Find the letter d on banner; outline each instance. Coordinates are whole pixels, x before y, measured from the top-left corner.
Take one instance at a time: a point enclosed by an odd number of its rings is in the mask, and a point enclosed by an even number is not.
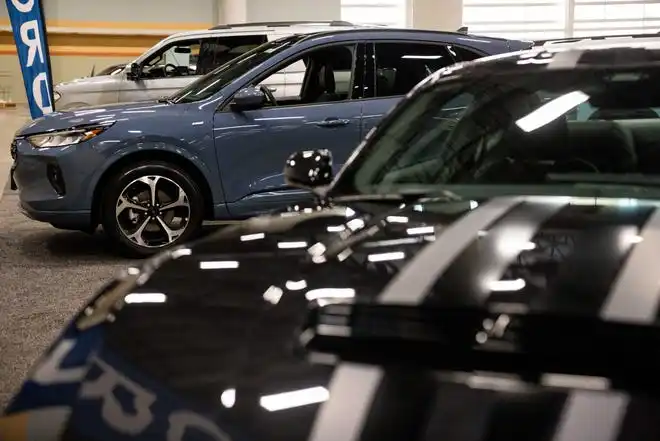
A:
[[[23,77],[28,102],[32,118],[37,118],[53,111],[52,75],[50,65],[50,60],[46,36],[46,29],[41,0],[6,0],[8,11]]]

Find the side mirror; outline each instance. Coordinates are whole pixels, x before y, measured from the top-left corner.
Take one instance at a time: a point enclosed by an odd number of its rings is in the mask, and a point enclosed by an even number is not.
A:
[[[127,78],[130,80],[138,80],[140,77],[141,70],[140,66],[136,63],[131,63],[127,72]]]
[[[286,184],[293,187],[308,189],[313,189],[329,185],[332,181],[333,177],[332,162],[332,155],[330,151],[326,149],[302,151],[293,154],[287,159],[284,171],[284,176]]]
[[[261,89],[257,87],[250,86],[239,90],[234,96],[233,100],[230,105],[230,108],[234,111],[238,111],[255,110],[263,107],[267,101],[267,97]]]

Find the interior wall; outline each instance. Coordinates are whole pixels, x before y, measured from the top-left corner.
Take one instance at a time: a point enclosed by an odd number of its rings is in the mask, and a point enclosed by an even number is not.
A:
[[[341,20],[341,0],[246,0],[247,21],[272,21],[315,20]]]
[[[103,2],[95,0],[43,0],[44,13],[48,23],[52,26],[68,26],[82,28],[90,27],[109,28],[119,28],[125,24],[127,28],[140,29],[142,24],[146,24],[145,29],[172,27],[176,29],[186,29],[215,22],[217,17],[214,13],[218,0],[114,0],[110,2]],[[0,24],[9,23],[5,1],[0,3]]]
[[[103,22],[128,23],[133,23],[167,24],[177,26],[181,24],[194,24],[211,22],[215,0],[115,0],[106,2],[94,0],[43,0],[46,19],[56,21],[87,22],[92,17],[101,17]]]
[[[161,39],[176,32],[207,28],[218,22],[218,0],[115,0],[111,3],[87,0],[43,0],[54,83],[58,83],[88,75],[95,66],[97,71],[111,65],[130,62]],[[6,99],[9,92],[13,101],[23,104],[26,100],[23,82],[5,1],[0,1],[0,99]]]

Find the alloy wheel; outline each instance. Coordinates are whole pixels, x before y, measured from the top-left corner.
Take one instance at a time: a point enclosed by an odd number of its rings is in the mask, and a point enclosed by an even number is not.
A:
[[[122,234],[129,240],[139,246],[150,248],[159,248],[170,244],[180,237],[188,226],[191,213],[189,197],[181,186],[167,177],[155,175],[147,175],[134,180],[124,187],[115,204],[115,213],[117,224]]]

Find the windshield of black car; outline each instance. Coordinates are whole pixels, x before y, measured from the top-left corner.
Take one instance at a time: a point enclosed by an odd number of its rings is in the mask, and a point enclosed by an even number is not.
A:
[[[277,54],[290,47],[305,37],[305,35],[295,35],[267,43],[247,52],[210,72],[174,94],[169,99],[175,103],[186,103],[202,101],[214,95],[233,81],[266,61]]]
[[[418,94],[400,107],[393,119],[379,130],[338,180],[335,194],[374,195],[381,194],[436,193],[442,189],[457,192],[465,188],[488,187],[493,193],[499,188],[513,189],[533,186],[537,189],[580,188],[641,188],[660,191],[660,90],[657,86],[660,76],[660,68],[620,69],[609,68],[492,74],[478,78],[468,75],[443,81]]]

